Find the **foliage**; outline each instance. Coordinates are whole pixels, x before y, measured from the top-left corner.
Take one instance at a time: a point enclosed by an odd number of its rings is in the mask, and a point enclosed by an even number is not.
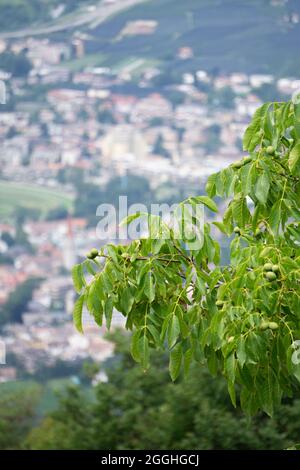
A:
[[[172,379],[176,379],[182,369],[187,372],[193,360],[206,363],[212,375],[220,371],[226,377],[232,402],[236,405],[236,383],[241,385],[240,406],[251,416],[261,409],[270,415],[285,395],[291,395],[295,384],[300,380],[300,365],[293,362],[295,340],[299,339],[300,283],[300,240],[299,209],[300,187],[299,177],[300,155],[300,106],[289,103],[268,103],[258,109],[244,136],[244,148],[250,155],[209,178],[207,185],[208,196],[192,197],[188,201],[192,207],[202,203],[212,211],[218,211],[212,197],[232,197],[221,222],[213,222],[226,236],[236,235],[231,242],[231,257],[229,266],[220,266],[220,247],[210,234],[211,224],[204,224],[202,249],[191,250],[189,237],[177,238],[173,227],[167,227],[158,217],[148,216],[150,237],[131,242],[128,246],[107,245],[94,256],[73,268],[74,285],[80,295],[75,305],[74,319],[77,330],[82,331],[82,312],[84,305],[100,327],[104,317],[109,327],[114,307],[126,317],[126,327],[134,331],[131,348],[133,356],[146,370],[149,366],[151,349],[167,349],[170,354],[169,368]],[[127,218],[126,223],[133,223],[138,214]],[[194,219],[192,214],[190,222],[193,229]],[[87,280],[86,271],[93,278]]]
[[[31,69],[32,65],[30,61],[23,52],[16,54],[9,52],[5,52],[0,55],[0,68],[11,74],[16,77],[23,77],[27,76]]]
[[[1,384],[0,403],[0,449],[18,449],[22,447],[23,440],[33,425],[33,420],[35,413],[35,407],[40,395],[40,389],[38,385],[34,383],[30,383],[27,387],[23,386],[22,389],[11,390],[6,387],[7,384]]]
[[[31,449],[170,449],[283,449],[297,441],[300,429],[299,414],[300,400],[285,404],[272,421],[266,415],[260,414],[249,422],[241,412],[232,407],[226,391],[226,383],[224,379],[211,377],[205,369],[194,363],[186,379],[174,384],[169,381],[167,356],[157,352],[153,352],[152,367],[146,374],[131,358],[128,345],[129,338],[115,333],[113,339],[116,344],[116,359],[105,366],[108,382],[98,384],[95,388],[95,398],[89,400],[85,391],[80,387],[73,387],[63,396],[54,412],[47,414],[43,421],[28,435],[27,446]]]

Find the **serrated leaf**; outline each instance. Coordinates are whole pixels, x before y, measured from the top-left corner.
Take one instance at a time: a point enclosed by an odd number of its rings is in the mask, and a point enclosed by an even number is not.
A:
[[[102,326],[102,322],[103,310],[101,299],[99,293],[99,283],[95,282],[93,282],[90,286],[86,294],[86,304],[88,311],[92,314],[94,318],[96,323],[100,326]]]
[[[123,312],[127,315],[131,310],[135,300],[135,298],[131,288],[128,285],[123,291],[121,294],[120,305],[122,309],[122,313]]]
[[[169,370],[172,381],[176,380],[180,372],[182,360],[183,355],[182,346],[181,344],[177,344],[170,353],[169,368]]]
[[[184,374],[185,376],[188,375],[190,368],[190,367],[192,360],[193,354],[193,350],[191,349],[189,349],[185,351],[183,359],[183,364]]]
[[[256,147],[261,140],[263,135],[263,131],[262,126],[263,126],[263,122],[271,104],[272,103],[267,103],[257,109],[250,124],[246,130],[243,139],[243,146],[244,150],[250,152],[254,151]]]
[[[214,225],[224,234],[226,235],[227,233],[226,229],[224,225],[224,223],[216,221],[215,221],[211,223],[213,223],[213,225]]]
[[[212,211],[214,212],[218,212],[218,210],[217,206],[213,200],[210,197],[206,196],[199,196],[191,198],[192,201],[194,201],[199,204],[203,204],[207,207]]]
[[[244,338],[240,338],[237,345],[237,353],[236,351],[238,361],[241,367],[243,367],[246,361],[247,355],[246,357],[245,342]]]
[[[217,174],[215,173],[211,175],[208,178],[206,185],[206,191],[209,196],[210,197],[214,197],[216,194],[216,182]]]
[[[106,325],[107,329],[110,329],[112,319],[113,309],[113,301],[112,297],[109,297],[104,303],[104,313],[106,321]]]
[[[137,330],[133,333],[131,343],[131,353],[133,358],[136,362],[140,362],[141,359],[139,345],[139,341],[141,333],[141,330]]]
[[[248,195],[251,191],[252,187],[252,183],[253,175],[255,167],[253,165],[249,164],[248,165],[244,165],[241,170],[241,174],[240,174],[242,186],[242,191],[244,195]]]
[[[264,172],[258,177],[255,188],[255,195],[261,204],[265,205],[267,201],[269,192],[270,186],[269,176]]]
[[[232,383],[236,382],[235,381],[236,361],[234,353],[231,353],[224,361],[224,369],[227,379]]]
[[[138,342],[138,347],[140,359],[140,361],[144,370],[148,369],[149,365],[149,344],[148,339],[145,333],[140,337],[140,338]]]
[[[150,271],[146,273],[144,280],[144,287],[143,289],[145,294],[149,300],[150,304],[151,303],[154,301],[155,297],[155,279],[153,273]]]
[[[270,367],[267,367],[267,370],[264,376],[264,380],[263,381],[258,387],[258,395],[260,399],[262,409],[271,417],[273,416],[274,409],[273,394],[273,378],[272,371]]]
[[[116,265],[117,264],[119,263],[118,256],[118,247],[116,246],[111,245],[113,244],[108,244],[106,247],[108,255],[109,255]]]
[[[174,314],[173,313],[168,323],[167,337],[168,339],[168,345],[170,349],[174,346],[177,340],[180,333],[180,324],[178,319],[176,315]]]
[[[300,102],[294,104],[294,113],[296,121],[300,121]],[[298,102],[300,97],[300,96],[298,96]]]
[[[269,223],[271,228],[274,233],[278,233],[280,227],[281,219],[282,204],[280,200],[273,205],[273,206],[270,213],[269,219]]]
[[[160,340],[160,336],[159,332],[153,325],[149,324],[147,326],[148,331],[150,332],[153,339],[156,345],[160,345],[161,341]]]
[[[246,199],[244,196],[240,196],[233,200],[231,207],[233,216],[233,217],[236,223],[243,229],[247,222],[248,223],[251,216],[247,204]]]
[[[228,381],[228,390],[231,400],[232,403],[235,408],[236,408],[236,395],[234,383],[233,383],[230,381]]]
[[[73,318],[74,324],[77,330],[81,333],[83,333],[82,322],[82,314],[84,302],[84,295],[81,295],[76,301],[74,307],[73,314]]]
[[[300,162],[300,143],[297,143],[290,153],[288,161],[289,168],[292,173],[294,173],[297,167]]]
[[[74,287],[77,293],[80,293],[85,284],[83,273],[83,269],[81,264],[76,264],[72,269],[72,271],[71,271]]]
[[[144,216],[148,216],[148,214],[143,212],[137,212],[137,213],[129,215],[122,220],[120,224],[120,226],[124,226],[128,225],[133,221],[138,218]]]

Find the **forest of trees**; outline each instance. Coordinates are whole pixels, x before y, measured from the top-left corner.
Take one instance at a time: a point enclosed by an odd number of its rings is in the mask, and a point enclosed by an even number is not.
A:
[[[110,339],[116,343],[116,358],[103,367],[109,380],[93,387],[93,393],[87,393],[87,387],[72,385],[62,394],[54,410],[41,417],[37,406],[40,395],[39,385],[33,383],[25,392],[2,393],[0,401],[0,448],[5,449],[108,449],[112,450],[129,449],[237,449],[245,450],[258,449],[284,449],[297,442],[300,432],[300,396],[298,392],[293,399],[287,399],[272,420],[262,413],[249,421],[241,411],[233,408],[227,393],[225,380],[221,377],[212,378],[203,366],[193,365],[188,376],[174,384],[169,381],[168,357],[157,352],[153,356],[151,369],[145,373],[137,363],[133,360],[129,351],[129,336],[116,332]]]

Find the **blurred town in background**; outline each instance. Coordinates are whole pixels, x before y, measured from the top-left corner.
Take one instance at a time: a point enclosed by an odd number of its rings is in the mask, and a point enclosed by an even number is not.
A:
[[[86,319],[84,337],[76,332],[72,323],[72,310],[75,297],[70,274],[71,267],[82,259],[93,246],[98,247],[104,242],[96,237],[96,207],[102,203],[118,204],[118,195],[128,195],[128,203],[174,202],[182,200],[187,194],[203,194],[206,177],[241,157],[243,132],[255,110],[263,101],[288,99],[300,86],[300,78],[298,65],[300,8],[297,2],[278,1],[248,2],[234,15],[231,11],[233,2],[198,2],[104,0],[97,2],[63,2],[47,2],[47,17],[31,18],[24,5],[14,17],[13,2],[0,2],[0,8],[7,8],[7,16],[1,14],[0,51],[0,79],[6,86],[6,104],[0,104],[0,337],[6,347],[6,365],[0,365],[0,383],[18,379],[74,375],[84,361],[102,362],[113,354],[113,345],[104,338],[105,328],[101,330]],[[248,33],[254,26],[259,28],[258,44],[249,41]],[[281,45],[290,44],[289,60],[284,61]],[[113,326],[123,326],[123,321],[116,311]],[[214,33],[217,26],[219,45],[214,54]],[[175,16],[166,29],[167,13]],[[209,37],[207,44],[202,42],[201,33]],[[227,3],[226,16],[219,8]],[[238,49],[233,55],[232,40]]]

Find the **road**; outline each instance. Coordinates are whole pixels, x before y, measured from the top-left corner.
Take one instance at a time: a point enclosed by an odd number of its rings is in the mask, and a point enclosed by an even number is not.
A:
[[[99,3],[94,11],[78,12],[78,16],[67,18],[59,24],[28,28],[17,31],[0,33],[0,39],[21,38],[28,36],[46,35],[72,28],[76,28],[92,22],[98,25],[107,20],[109,17],[138,4],[148,0],[117,0],[116,3],[108,4]],[[58,20],[61,21],[63,17]]]

